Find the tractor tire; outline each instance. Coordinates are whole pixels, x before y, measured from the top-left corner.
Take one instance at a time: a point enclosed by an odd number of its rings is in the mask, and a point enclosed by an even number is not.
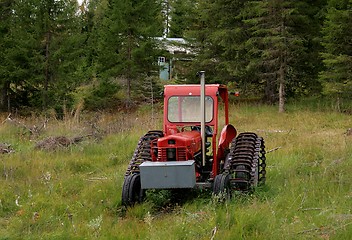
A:
[[[134,173],[125,178],[124,181],[122,191],[122,204],[126,206],[132,206],[136,203],[138,203],[142,201],[144,196],[144,191],[141,189],[140,174]]]
[[[240,134],[232,141],[227,163],[224,170],[232,175],[231,183],[234,190],[243,191],[249,191],[261,184],[265,183],[266,172],[265,167],[266,169],[265,147],[263,138],[259,137],[254,133],[245,132]]]
[[[213,191],[214,195],[219,196],[222,198],[227,200],[231,199],[232,195],[232,188],[230,178],[230,174],[223,173],[218,175],[217,175],[214,180],[213,187]]]
[[[138,143],[131,160],[125,174],[125,178],[126,177],[134,173],[138,173],[140,172],[139,167],[139,165],[146,161],[152,161],[151,144],[152,141],[161,137],[163,137],[163,132],[161,131],[149,131],[149,132],[140,138]]]

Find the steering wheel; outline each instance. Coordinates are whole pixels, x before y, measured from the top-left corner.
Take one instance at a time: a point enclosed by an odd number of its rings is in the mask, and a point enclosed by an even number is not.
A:
[[[213,135],[213,130],[210,126],[206,125],[205,126],[205,133],[207,137],[212,137]],[[201,126],[197,125],[198,126],[191,126],[191,130],[193,131],[197,131],[201,132]]]

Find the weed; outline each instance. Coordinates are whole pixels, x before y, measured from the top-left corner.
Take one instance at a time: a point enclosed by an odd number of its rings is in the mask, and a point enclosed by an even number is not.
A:
[[[99,237],[99,236],[101,230],[101,226],[103,222],[103,218],[102,215],[98,216],[97,218],[90,220],[88,224],[86,225],[91,229],[92,229],[93,232],[95,237]]]

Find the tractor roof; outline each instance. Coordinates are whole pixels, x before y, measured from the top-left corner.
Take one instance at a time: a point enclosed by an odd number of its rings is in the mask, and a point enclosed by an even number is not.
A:
[[[192,95],[199,96],[200,94],[200,84],[189,84],[185,85],[165,85],[164,88],[164,95],[166,96],[179,95]],[[205,88],[206,94],[206,95],[211,96],[223,95],[227,91],[227,87],[225,85],[215,84],[206,84]]]

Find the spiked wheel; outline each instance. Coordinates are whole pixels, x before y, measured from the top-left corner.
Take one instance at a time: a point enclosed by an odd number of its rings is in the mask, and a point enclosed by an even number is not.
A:
[[[265,177],[266,173],[265,169],[266,165],[264,140],[260,137],[259,137],[254,133],[241,133],[237,138],[232,141],[231,146],[230,152],[228,158],[228,162],[225,170],[230,173],[233,177],[231,181],[232,185],[235,190],[246,191],[250,190],[255,187],[259,184],[265,182]]]
[[[131,174],[134,173],[139,173],[139,165],[143,163],[145,161],[150,161],[152,160],[151,149],[151,145],[152,141],[161,137],[163,137],[163,132],[161,131],[149,131],[148,133],[141,137],[138,143],[131,160],[125,174],[126,177]]]

